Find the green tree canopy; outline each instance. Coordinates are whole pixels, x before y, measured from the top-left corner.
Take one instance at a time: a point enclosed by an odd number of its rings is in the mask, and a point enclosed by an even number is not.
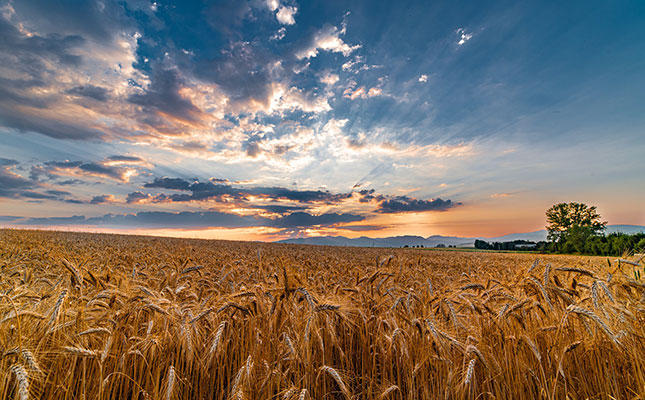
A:
[[[600,216],[597,212],[595,206],[588,206],[583,203],[569,202],[571,203],[560,203],[553,206],[546,211],[548,240],[560,244],[566,241],[571,235],[575,236],[576,241],[585,241],[581,236],[593,236],[601,234],[605,228],[607,222],[600,220]]]

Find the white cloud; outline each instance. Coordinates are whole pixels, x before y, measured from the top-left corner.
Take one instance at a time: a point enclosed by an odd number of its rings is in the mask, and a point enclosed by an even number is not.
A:
[[[285,27],[281,27],[275,34],[270,37],[270,40],[281,40],[285,37],[286,33],[286,29]]]
[[[319,50],[335,52],[341,53],[347,57],[354,51],[361,47],[361,45],[357,45],[351,46],[344,42],[340,37],[345,31],[344,29],[339,31],[335,26],[329,26],[322,29],[316,33],[310,46],[295,54],[298,59],[316,57]]]
[[[369,89],[364,86],[356,88],[357,82],[353,80],[349,81],[346,88],[343,93],[343,97],[348,98],[352,100],[359,98],[364,99],[372,97],[382,96],[383,94],[382,86],[383,86],[385,82],[385,77],[380,77],[378,85],[370,88]]]
[[[295,20],[294,16],[297,12],[297,7],[281,6],[276,14],[276,17],[279,22],[285,25],[291,25],[295,24]]]
[[[462,28],[460,28],[456,30],[457,35],[461,38],[458,42],[459,47],[460,46],[464,44],[468,41],[473,37],[472,33],[468,33]]]
[[[266,2],[268,7],[272,12],[279,8],[279,0],[267,0]]]
[[[363,69],[369,69],[363,67],[367,66],[363,64],[365,61],[364,57],[359,56],[355,56],[353,59],[346,62],[342,65],[342,69],[345,71],[357,72]],[[364,65],[361,67],[355,68],[353,67],[360,65],[358,64],[362,64]]]
[[[367,94],[368,97],[374,97],[382,95],[382,89],[377,87],[374,87],[370,88]]]
[[[339,76],[336,74],[332,74],[334,73],[326,72],[320,79],[321,82],[329,86],[332,86],[339,81]]]
[[[418,79],[418,81],[422,83],[426,83],[428,80],[428,76],[426,74],[422,74]]]

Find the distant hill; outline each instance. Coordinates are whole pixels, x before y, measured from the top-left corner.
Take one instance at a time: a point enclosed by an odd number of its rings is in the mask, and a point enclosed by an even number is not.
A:
[[[460,247],[473,247],[476,239],[484,240],[488,242],[501,242],[517,240],[523,240],[536,241],[546,240],[546,229],[532,232],[508,234],[503,236],[487,238],[486,237],[474,238],[434,235],[427,237],[409,235],[380,238],[370,238],[365,236],[357,238],[349,238],[341,236],[326,236],[316,237],[287,239],[278,241],[278,243],[305,244],[335,246],[376,247],[401,247],[406,245],[413,246],[435,247],[439,244],[450,245]],[[645,226],[635,225],[608,225],[605,233],[612,233],[619,232],[629,234],[633,234],[641,232],[645,232]]]

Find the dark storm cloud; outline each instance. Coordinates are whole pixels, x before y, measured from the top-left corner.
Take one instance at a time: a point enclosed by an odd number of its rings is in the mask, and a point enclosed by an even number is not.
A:
[[[101,176],[110,177],[117,180],[123,180],[123,172],[124,172],[122,168],[107,166],[92,162],[88,163],[83,163],[77,166],[80,170]]]
[[[276,199],[297,201],[305,203],[318,202],[334,203],[350,196],[350,194],[332,193],[328,191],[312,190],[295,190],[279,187],[259,187],[249,188],[235,187],[230,185],[212,181],[202,182],[196,181],[192,182],[179,178],[164,178],[157,178],[152,182],[146,183],[143,187],[150,188],[159,188],[186,191],[192,193],[180,194],[161,194],[154,197],[153,201],[182,202],[197,200],[217,199],[223,196],[229,196],[237,199],[244,200],[250,196],[254,196],[272,199]]]
[[[381,230],[386,228],[386,226],[378,225],[355,225],[353,226],[343,226],[338,228],[340,229],[359,232],[363,231],[368,231]]]
[[[114,197],[111,195],[99,195],[93,197],[90,202],[92,204],[104,204],[113,202]]]
[[[460,205],[460,203],[455,203],[450,200],[443,200],[439,198],[427,200],[413,198],[406,196],[397,196],[383,195],[378,193],[373,189],[366,189],[355,192],[359,195],[359,202],[366,203],[375,202],[377,206],[376,212],[381,213],[397,213],[412,212],[435,211],[443,211],[456,206]]]
[[[144,187],[149,188],[171,189],[187,193],[158,194],[153,196],[141,193],[135,200],[149,199],[153,202],[184,202],[206,200],[218,201],[225,197],[231,197],[242,202],[248,201],[250,196],[274,200],[287,200],[306,204],[316,203],[335,204],[345,199],[352,197],[352,193],[333,193],[328,191],[314,190],[295,190],[279,187],[238,187],[225,183],[210,181],[203,182],[197,181],[192,182],[179,178],[170,178],[164,177],[145,184]],[[366,203],[372,202],[376,204],[376,213],[395,213],[433,211],[442,211],[460,205],[449,200],[435,199],[426,200],[413,198],[406,196],[394,196],[379,194],[373,189],[357,191],[359,202]],[[272,212],[283,213],[295,210],[280,209]],[[246,204],[245,206],[254,207],[253,205]]]
[[[67,191],[57,190],[49,189],[51,190],[45,190],[45,193],[55,196],[70,196],[71,194],[71,193]]]
[[[134,192],[130,193],[126,196],[126,203],[130,204],[139,202],[143,200],[147,200],[150,196],[139,191]]]
[[[253,206],[253,208],[257,209],[261,209],[269,212],[279,214],[283,214],[295,211],[301,211],[305,209],[305,207],[295,206],[272,205],[267,205],[263,206]]]
[[[23,224],[32,225],[93,225],[109,227],[142,228],[178,228],[239,227],[259,226],[264,220],[251,217],[240,216],[232,214],[211,211],[207,212],[182,212],[174,213],[168,212],[146,211],[133,214],[107,214],[101,217],[92,217],[78,216],[67,217],[33,218],[26,220]]]
[[[191,183],[183,179],[179,178],[173,178],[163,177],[161,178],[156,178],[151,182],[146,183],[143,187],[150,188],[158,188],[179,190],[183,190],[185,191],[190,190]]]
[[[287,228],[308,227],[320,225],[325,225],[325,226],[364,220],[366,217],[352,214],[342,214],[330,213],[318,215],[314,215],[304,212],[296,212],[291,214],[281,217],[273,221],[271,225],[272,226],[280,228]]]
[[[176,70],[162,69],[159,70],[155,68],[151,76],[151,84],[143,93],[131,95],[128,99],[130,103],[141,106],[148,111],[159,111],[165,114],[170,115],[185,121],[196,121],[202,112],[188,99],[181,96],[179,92],[182,87],[182,83]]]
[[[174,228],[178,229],[223,227],[230,228],[267,226],[281,228],[302,228],[312,226],[325,226],[348,222],[361,221],[363,217],[350,214],[328,214],[316,215],[300,212],[275,219],[261,217],[245,216],[214,211],[196,212],[180,212],[176,213],[156,211],[143,211],[135,214],[107,214],[101,217],[87,217],[83,216],[38,218],[30,218],[20,223],[28,225],[56,226],[61,225],[88,225],[125,228],[146,228],[161,229]]]
[[[405,196],[397,196],[383,201],[378,205],[377,212],[382,213],[422,212],[423,211],[443,211],[458,205],[460,203],[454,203],[450,200],[443,200],[439,198],[428,200],[421,200],[412,198]]]
[[[371,189],[367,190],[361,190],[357,192],[360,195],[359,202],[364,203],[370,202],[370,201],[374,200],[378,201],[382,201],[386,199],[386,197],[380,194],[376,193],[374,189]]]
[[[145,162],[145,160],[141,158],[136,156],[131,156],[116,155],[107,157],[108,162],[109,161],[113,161],[127,163],[134,163]]]
[[[59,197],[49,194],[31,191],[23,191],[18,194],[21,198],[42,200],[49,199],[54,200],[58,198]]]
[[[80,85],[67,90],[65,93],[73,95],[86,97],[94,99],[98,101],[108,101],[108,90],[102,87],[91,85]]]
[[[257,187],[255,188],[248,189],[248,194],[276,199],[282,199],[302,202],[307,203],[316,202],[335,203],[352,196],[348,193],[332,193],[328,191],[314,190],[293,190],[280,187]]]

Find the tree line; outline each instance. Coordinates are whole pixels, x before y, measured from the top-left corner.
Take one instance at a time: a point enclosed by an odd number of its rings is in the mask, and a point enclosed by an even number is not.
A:
[[[548,239],[548,250],[560,253],[576,253],[597,255],[616,256],[645,251],[645,233],[628,234],[618,233],[604,234],[607,222],[601,221],[601,217],[597,212],[596,206],[589,206],[583,203],[569,202],[571,203],[560,203],[553,206],[546,211]]]
[[[570,202],[557,204],[546,210],[547,227],[547,241],[534,242],[523,240],[518,240],[506,242],[495,242],[489,243],[482,240],[475,240],[475,247],[479,249],[492,250],[528,250],[546,252],[574,254],[572,253],[608,256],[619,256],[641,252],[645,252],[645,233],[628,234],[622,233],[615,233],[605,234],[606,221],[602,221],[595,206],[588,206],[583,203]]]

